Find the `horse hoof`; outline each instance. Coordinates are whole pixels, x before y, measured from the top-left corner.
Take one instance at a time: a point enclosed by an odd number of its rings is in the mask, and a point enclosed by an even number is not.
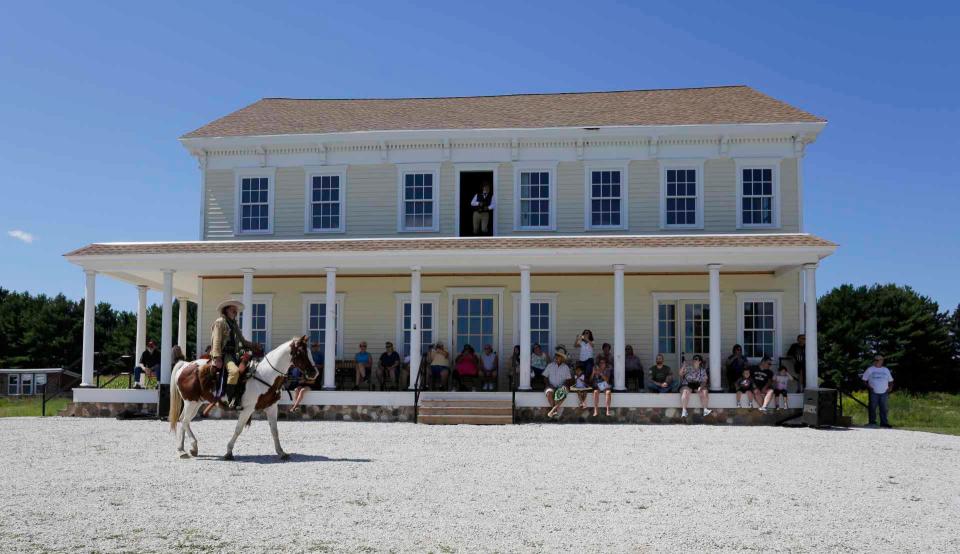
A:
[[[179,458],[182,459],[189,459],[191,455],[186,452],[180,452],[179,454]]]
[[[198,455],[198,449],[193,449],[190,451],[190,455],[193,457],[197,457]]]
[[[224,455],[223,459],[227,461],[235,460],[234,459],[234,457],[232,453],[228,453]]]
[[[290,459],[290,454],[288,453],[283,453],[279,455],[279,458],[282,460],[286,460]]]

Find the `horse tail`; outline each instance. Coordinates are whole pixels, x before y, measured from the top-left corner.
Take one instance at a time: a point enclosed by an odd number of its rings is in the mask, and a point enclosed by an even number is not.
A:
[[[168,420],[171,432],[176,432],[178,422],[181,415],[181,407],[182,401],[178,383],[179,370],[172,378],[170,403],[170,407],[168,416]]]

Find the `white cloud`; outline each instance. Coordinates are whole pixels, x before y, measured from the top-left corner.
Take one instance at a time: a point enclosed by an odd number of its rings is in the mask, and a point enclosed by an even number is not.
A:
[[[9,230],[7,234],[11,237],[19,240],[25,243],[30,244],[35,240],[35,236],[28,232],[18,229],[13,230]]]

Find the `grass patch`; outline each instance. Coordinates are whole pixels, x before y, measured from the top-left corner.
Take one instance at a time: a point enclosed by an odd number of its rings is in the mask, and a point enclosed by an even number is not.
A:
[[[32,397],[0,397],[0,417],[20,417],[41,416],[42,400],[40,396]],[[58,397],[47,402],[46,415],[56,415],[58,412],[66,407],[70,400],[64,397]]]
[[[902,391],[896,391],[891,394],[889,402],[889,420],[896,428],[955,435],[960,435],[960,394],[936,393],[914,394]],[[867,410],[849,398],[843,397],[843,410],[845,415],[852,416],[854,425],[866,425],[868,421]],[[853,395],[865,403],[868,403],[868,395],[865,390]]]

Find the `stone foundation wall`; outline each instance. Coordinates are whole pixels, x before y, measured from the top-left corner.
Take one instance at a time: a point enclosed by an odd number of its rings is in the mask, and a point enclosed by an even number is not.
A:
[[[368,421],[391,422],[413,422],[413,406],[378,406],[314,405],[301,407],[297,413],[288,413],[288,406],[281,406],[278,419],[283,420],[324,421]],[[115,417],[123,411],[156,413],[156,405],[151,403],[147,404],[125,403],[71,403],[57,415],[63,416],[90,417]],[[218,407],[211,412],[207,419],[236,419],[237,413],[233,411],[223,410]],[[266,419],[262,412],[254,413],[254,419]]]
[[[571,407],[565,405],[556,421],[572,423],[616,423],[639,424],[680,424],[685,423],[727,425],[774,425],[792,417],[800,416],[802,411],[798,409],[762,412],[757,409],[714,409],[709,416],[703,417],[701,408],[688,409],[688,418],[680,418],[681,408],[611,408],[611,416],[606,416],[603,408],[599,409],[600,416],[592,417],[593,407],[581,411],[575,404]],[[540,408],[518,408],[516,415],[516,423],[541,423],[552,421],[547,417],[548,407]]]

